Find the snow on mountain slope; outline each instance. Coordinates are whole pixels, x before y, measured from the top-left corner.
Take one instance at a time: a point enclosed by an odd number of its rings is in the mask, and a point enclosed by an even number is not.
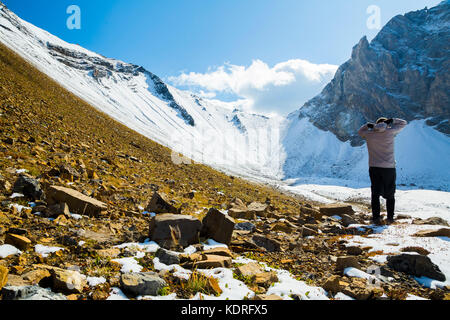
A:
[[[238,111],[239,105],[231,106],[227,103],[202,99],[188,92],[182,91],[166,84],[155,75],[139,66],[108,58],[89,51],[77,45],[69,44],[41,29],[19,18],[0,2],[0,41],[73,93],[120,122],[153,140],[187,156],[192,159],[232,173],[260,177],[262,171],[269,178],[276,178],[281,176],[281,163],[267,160],[273,159],[272,154],[278,151],[278,139],[271,144],[263,143],[269,140],[260,137],[270,131],[270,128],[278,128],[280,119],[248,114]]]
[[[359,147],[352,147],[350,141],[343,143],[332,132],[320,130],[305,118],[298,118],[298,112],[289,115],[290,121],[286,126],[283,138],[283,144],[286,158],[283,166],[284,177],[290,185],[307,184],[317,184],[347,186],[355,188],[370,186],[368,171],[368,154],[366,145]],[[448,167],[450,160],[450,137],[434,129],[426,124],[426,120],[413,121],[397,136],[395,148],[397,164],[397,182],[400,188],[415,188],[436,189],[450,191],[450,171]]]
[[[353,48],[352,57],[338,69],[334,78],[322,92],[288,117],[288,123],[283,142],[286,153],[284,168],[285,179],[297,179],[295,183],[311,182],[316,183],[358,186],[369,186],[367,151],[364,143],[356,131],[366,122],[373,121],[382,116],[401,118],[411,122],[396,140],[396,150],[398,174],[398,183],[402,185],[449,190],[450,186],[450,137],[448,128],[450,111],[449,70],[450,4],[446,1],[433,8],[415,11],[394,17],[380,32],[370,44],[365,37]]]
[[[231,103],[204,99],[166,84],[159,78],[142,67],[107,58],[76,45],[69,44],[21,19],[0,3],[0,41],[12,49],[67,89],[120,122],[153,140],[166,146],[196,161],[204,163],[223,171],[250,179],[282,185],[296,185],[305,183],[324,184],[357,187],[369,186],[367,150],[365,146],[353,147],[349,141],[343,142],[331,131],[323,131],[313,124],[308,117],[300,117],[302,109],[293,113],[286,119],[274,116],[270,117],[240,111],[239,102]],[[398,183],[405,187],[450,190],[450,171],[446,168],[450,162],[450,138],[426,125],[424,120],[413,121],[397,138]],[[175,154],[174,161],[183,161]]]

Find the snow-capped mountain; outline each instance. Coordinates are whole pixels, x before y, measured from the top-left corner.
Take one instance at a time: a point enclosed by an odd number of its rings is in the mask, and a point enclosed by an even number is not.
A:
[[[21,19],[0,3],[0,41],[6,45],[67,89],[100,110],[133,129],[153,140],[187,156],[192,159],[235,174],[258,176],[278,177],[281,173],[280,161],[269,161],[273,153],[278,154],[278,139],[271,145],[267,144],[265,135],[273,128],[279,128],[278,123],[282,120],[239,111],[239,106],[219,101],[206,100],[188,92],[179,90],[165,83],[157,76],[139,66],[107,58],[76,45],[70,44]],[[261,170],[262,165],[266,170]]]
[[[359,187],[369,186],[367,150],[356,133],[362,124],[383,115],[406,118],[411,123],[397,138],[398,183],[403,185],[450,190],[450,171],[447,167],[450,162],[449,111],[450,107],[449,72],[450,3],[445,1],[435,8],[422,10],[393,18],[370,44],[364,37],[355,48],[351,59],[339,68],[335,77],[322,93],[285,118],[246,113],[236,104],[202,98],[164,83],[159,77],[139,66],[108,58],[66,42],[22,20],[0,3],[0,41],[70,91],[120,122],[153,140],[193,159],[223,171],[256,180],[280,184],[318,183]],[[184,160],[174,154],[174,161]]]
[[[382,115],[390,117],[400,117],[409,121],[428,118],[427,124],[446,134],[450,134],[450,92],[449,88],[450,78],[450,2],[444,1],[439,5],[430,9],[425,9],[393,17],[370,44],[365,36],[354,48],[351,59],[339,68],[334,78],[318,96],[307,102],[301,110],[300,117],[309,117],[318,128],[331,131],[343,141],[351,141],[353,145],[362,145],[362,140],[357,136],[357,131],[362,123],[376,119]]]
[[[286,153],[286,161],[284,165],[285,178],[313,178],[300,181],[323,181],[338,184],[341,179],[360,181],[364,185],[368,185],[367,170],[368,157],[364,143],[357,133],[361,125],[367,122],[372,122],[382,116],[402,118],[407,120],[411,123],[397,138],[396,150],[399,179],[400,184],[439,188],[448,190],[450,182],[450,123],[450,1],[444,1],[434,8],[421,10],[394,17],[380,32],[369,45],[366,36],[354,47],[351,59],[339,68],[334,78],[321,93],[287,118],[289,122],[283,143]]]

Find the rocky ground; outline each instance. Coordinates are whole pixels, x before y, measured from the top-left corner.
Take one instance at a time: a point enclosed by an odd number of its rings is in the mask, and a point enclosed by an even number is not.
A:
[[[110,298],[218,298],[276,299],[285,298],[301,299],[350,297],[356,299],[404,299],[410,294],[430,299],[444,299],[449,297],[449,288],[433,290],[422,287],[411,277],[424,275],[439,280],[443,274],[426,256],[423,248],[410,248],[419,255],[402,254],[384,264],[378,264],[369,258],[381,253],[346,245],[354,235],[368,237],[374,229],[351,227],[355,224],[368,224],[369,212],[355,212],[349,204],[323,206],[221,173],[201,164],[179,165],[172,163],[170,150],[151,141],[114,121],[66,91],[0,44],[0,202],[0,284],[2,298],[6,300],[34,298],[83,300],[104,300]],[[308,289],[283,296],[280,286],[287,281],[287,275],[279,270],[289,271],[289,282]],[[374,286],[366,271],[375,265],[380,269]],[[438,221],[443,227],[438,236],[446,235],[446,221]],[[231,294],[232,290],[246,293],[241,296]],[[421,235],[432,237],[437,234]]]

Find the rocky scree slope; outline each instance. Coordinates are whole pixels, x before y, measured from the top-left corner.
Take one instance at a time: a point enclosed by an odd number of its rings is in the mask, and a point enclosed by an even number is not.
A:
[[[171,161],[170,150],[121,125],[68,92],[4,46],[0,44],[0,148],[5,156],[0,159],[0,248],[0,283],[3,299],[34,298],[86,300],[105,300],[120,288],[133,300],[139,294],[160,295],[175,294],[174,298],[190,298],[199,293],[217,295],[226,287],[218,288],[217,280],[199,275],[186,280],[171,272],[156,269],[155,256],[168,263],[178,257],[173,251],[141,251],[139,245],[121,245],[125,242],[142,242],[148,237],[151,218],[143,213],[155,193],[164,194],[167,201],[164,207],[177,213],[175,219],[185,220],[188,214],[195,224],[208,213],[224,214],[212,208],[227,209],[236,222],[228,250],[205,251],[200,243],[194,244],[199,253],[180,258],[185,267],[221,263],[256,294],[270,293],[271,286],[279,280],[273,273],[260,271],[246,276],[244,265],[230,262],[232,257],[242,255],[277,268],[289,269],[295,278],[311,285],[327,287],[331,297],[339,291],[358,299],[380,298],[384,295],[393,299],[404,299],[407,292],[426,297],[445,298],[444,291],[422,288],[407,275],[393,271],[396,281],[376,290],[369,289],[365,280],[344,275],[341,267],[350,265],[365,268],[369,266],[369,251],[353,250],[354,258],[336,259],[350,253],[345,244],[348,234],[362,234],[356,228],[348,228],[349,223],[362,223],[369,218],[364,214],[350,216],[354,211],[347,206],[317,209],[299,199],[287,196],[268,188],[226,175],[200,164],[176,165]],[[74,199],[97,206],[92,215],[86,217]],[[130,261],[142,272],[129,272],[117,261]],[[70,188],[64,199],[52,194],[61,191],[60,187]],[[344,216],[341,222],[331,216],[337,214]],[[305,299],[306,294],[290,298]],[[272,295],[258,298],[277,298]],[[180,250],[175,246],[168,246],[173,250]]]

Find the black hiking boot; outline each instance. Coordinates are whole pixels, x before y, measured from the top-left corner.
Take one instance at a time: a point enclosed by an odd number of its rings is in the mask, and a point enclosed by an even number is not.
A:
[[[375,218],[377,219],[372,219],[372,223],[375,225],[379,226],[383,225],[383,222],[381,218]]]
[[[391,225],[395,223],[395,222],[394,218],[387,218],[386,223],[387,225]]]

